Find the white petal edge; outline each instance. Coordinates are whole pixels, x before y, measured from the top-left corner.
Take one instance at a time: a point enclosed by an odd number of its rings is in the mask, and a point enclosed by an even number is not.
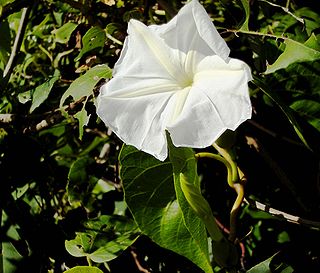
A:
[[[202,53],[204,56],[217,54],[218,55],[225,60],[227,60],[230,50],[223,38],[221,37],[203,6],[196,0],[192,0],[183,6],[175,17],[171,19],[168,23],[161,25],[151,25],[148,27],[158,34],[165,42],[168,46],[182,51],[186,54],[191,50],[195,50]]]

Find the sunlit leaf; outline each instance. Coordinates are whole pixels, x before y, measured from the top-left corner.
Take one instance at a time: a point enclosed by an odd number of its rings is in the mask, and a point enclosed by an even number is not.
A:
[[[72,22],[68,22],[62,26],[58,29],[52,31],[52,32],[55,36],[55,40],[56,42],[64,44],[68,42],[72,33],[76,28],[78,25]]]
[[[115,216],[101,215],[100,217],[87,221],[84,225],[86,232],[77,232],[75,239],[65,241],[66,250],[73,256],[78,257],[87,257],[93,261],[99,263],[107,262],[117,257],[129,246],[135,241],[139,234],[137,227],[133,221],[126,217],[122,216]]]
[[[284,42],[286,46],[284,51],[273,64],[269,65],[266,70],[264,74],[269,74],[281,69],[288,67],[291,64],[298,62],[314,61],[320,59],[320,54],[319,47],[316,36],[313,33],[308,40],[303,44],[298,42],[291,39],[285,39]]]
[[[198,217],[193,217],[194,214],[190,207],[180,201],[182,209],[176,197],[173,178],[172,165],[169,161],[162,162],[149,155],[138,150],[131,146],[124,146],[120,152],[121,172],[125,194],[125,199],[141,231],[148,236],[159,245],[186,257],[201,268],[206,272],[213,272],[208,257],[207,241],[204,226]]]
[[[98,82],[102,79],[106,79],[111,77],[112,75],[112,70],[106,65],[96,65],[90,69],[83,75],[78,78],[73,82],[71,84],[64,94],[63,95],[60,101],[60,107],[64,105],[65,100],[70,96],[76,101],[84,97],[87,97],[93,94],[93,89]]]
[[[66,271],[63,272],[67,273],[102,273],[104,272],[99,269],[100,268],[89,266],[77,266],[75,267],[70,269]]]
[[[78,119],[79,125],[79,138],[81,141],[83,134],[84,130],[84,126],[86,126],[88,124],[90,117],[87,112],[84,106],[83,106],[81,110],[81,111],[78,112],[73,116]]]
[[[106,39],[106,35],[104,30],[99,27],[95,26],[95,27],[90,28],[82,38],[82,42],[83,46],[79,54],[75,59],[75,61],[79,61],[82,57],[83,55],[92,50],[98,48],[102,48],[104,45]]]
[[[45,101],[48,97],[54,84],[60,77],[60,72],[57,70],[55,70],[55,72],[52,78],[41,85],[35,88],[32,94],[32,104],[29,111],[31,113]]]
[[[250,1],[248,0],[241,0],[241,2],[245,12],[245,19],[240,29],[240,31],[249,31],[249,24],[250,8]]]

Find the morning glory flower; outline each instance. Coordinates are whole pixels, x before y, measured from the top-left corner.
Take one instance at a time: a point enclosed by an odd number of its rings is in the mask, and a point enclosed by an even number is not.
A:
[[[147,26],[137,20],[131,19],[128,24],[128,35],[125,40],[123,49],[113,71],[113,78],[101,87],[100,94],[97,99],[97,114],[102,120],[122,141],[154,156],[158,159],[164,161],[168,155],[167,147],[166,130],[170,133],[173,144],[178,147],[204,148],[213,144],[222,133],[228,129],[235,130],[241,123],[250,118],[252,110],[248,90],[248,81],[252,80],[250,69],[244,62],[229,57],[230,51],[226,43],[219,34],[202,5],[196,0],[192,0],[185,5],[168,24]]]

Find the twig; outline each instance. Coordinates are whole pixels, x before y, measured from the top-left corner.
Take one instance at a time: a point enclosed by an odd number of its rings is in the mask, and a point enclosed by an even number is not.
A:
[[[12,49],[8,62],[4,70],[3,75],[4,78],[8,76],[9,78],[12,71],[15,58],[16,58],[17,51],[18,51],[21,45],[23,38],[26,26],[26,20],[30,11],[30,8],[28,7],[24,8],[23,7],[22,12],[20,22]]]
[[[40,131],[44,129],[54,125],[60,122],[63,117],[61,113],[61,109],[59,108],[50,112],[44,113],[40,115],[36,115],[22,116],[14,114],[0,114],[0,124],[5,124],[9,125],[17,123],[25,125],[28,125],[22,129],[23,133]],[[86,97],[82,97],[77,101],[70,104],[64,107],[64,111],[68,112],[73,110],[84,101],[85,101]],[[39,117],[47,116],[40,121],[35,123],[34,120]]]
[[[221,34],[228,33],[232,33],[236,34],[239,33],[253,35],[264,37],[267,37],[275,39],[287,40],[290,38],[283,36],[275,35],[271,34],[263,33],[252,31],[237,30],[233,29],[225,29],[225,30],[221,32]]]
[[[265,0],[261,0],[259,1],[264,2],[272,6],[280,8],[285,12],[303,24],[305,23],[304,19],[302,18],[300,18],[295,15],[291,12],[289,10],[289,1],[287,2],[286,7],[284,7],[280,5],[275,4]]]
[[[300,216],[295,216],[279,210],[270,207],[260,202],[246,198],[245,198],[244,202],[256,209],[267,212],[281,220],[285,220],[291,223],[298,224],[300,224],[316,230],[320,230],[320,222],[306,219],[299,217]]]
[[[204,152],[198,153],[194,156],[197,158],[203,158],[205,157],[214,159],[219,161],[225,165],[227,169],[227,177],[228,185],[236,191],[237,195],[236,200],[235,200],[230,212],[230,230],[228,239],[232,242],[234,242],[236,238],[236,226],[237,216],[241,206],[244,196],[244,187],[245,177],[243,173],[236,164],[231,157],[230,153],[226,150],[220,147],[216,144],[212,144],[215,148],[220,154],[220,155]]]
[[[149,273],[151,272],[143,267],[142,266],[139,261],[138,259],[138,255],[132,250],[130,252],[138,269],[140,272]]]
[[[242,269],[245,270],[244,259],[245,261],[245,252],[246,252],[244,244],[240,241],[242,240],[236,240],[235,243],[239,244],[240,250],[241,251],[240,262]],[[216,217],[215,220],[220,229],[224,232],[229,235],[230,234],[230,230],[223,225]]]

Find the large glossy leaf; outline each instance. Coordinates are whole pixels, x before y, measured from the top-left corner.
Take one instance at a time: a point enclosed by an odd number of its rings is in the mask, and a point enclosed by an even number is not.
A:
[[[195,158],[193,149],[189,148],[175,147],[171,142],[169,135],[168,134],[169,150],[169,154],[170,160],[173,166],[174,180],[176,194],[178,202],[182,212],[185,224],[193,239],[198,245],[201,250],[208,256],[208,247],[206,243],[206,229],[207,229],[212,240],[212,253],[214,261],[220,266],[225,267],[234,267],[238,261],[238,255],[234,245],[229,242],[223,235],[216,222],[211,210],[210,206],[207,201],[203,196],[201,192],[200,182],[197,170],[197,163]]]
[[[281,69],[288,67],[291,64],[298,62],[314,61],[320,59],[320,54],[318,42],[316,37],[313,33],[308,40],[304,43],[300,43],[291,39],[285,39],[284,42],[286,46],[284,51],[273,64],[268,66],[264,74],[269,74]]]
[[[208,250],[206,232],[203,224],[187,204],[185,200],[182,200],[179,186],[174,185],[172,164],[168,161],[162,162],[149,155],[138,150],[131,146],[123,146],[120,154],[121,172],[121,177],[123,182],[125,194],[125,199],[141,231],[159,245],[186,257],[197,265],[206,272],[212,272],[208,254]],[[175,188],[176,187],[180,196],[177,201]]]

